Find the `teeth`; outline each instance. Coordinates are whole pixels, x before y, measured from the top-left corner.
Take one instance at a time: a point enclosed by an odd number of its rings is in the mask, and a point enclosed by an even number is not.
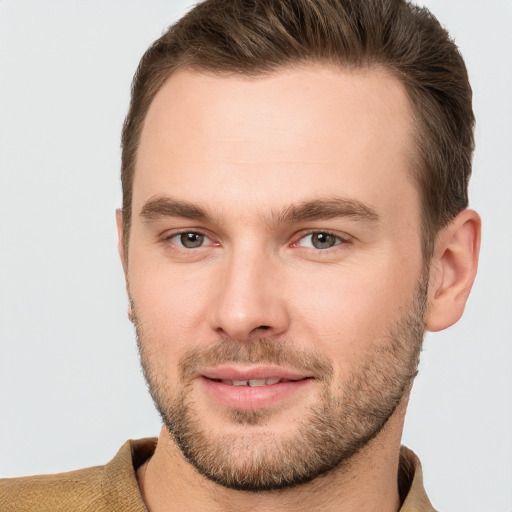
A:
[[[267,385],[273,385],[279,383],[283,379],[275,378],[269,379],[261,379],[239,380],[222,380],[222,384],[237,386],[242,386],[259,387]]]
[[[252,379],[250,380],[249,381],[249,386],[252,387],[258,387],[263,386],[266,384],[266,380],[264,379]]]

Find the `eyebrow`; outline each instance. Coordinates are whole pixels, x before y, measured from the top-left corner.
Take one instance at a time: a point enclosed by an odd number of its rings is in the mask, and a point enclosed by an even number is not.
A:
[[[288,206],[283,211],[271,213],[271,224],[275,225],[284,224],[295,224],[306,221],[325,220],[340,217],[348,218],[358,221],[374,223],[379,221],[380,217],[372,207],[358,200],[336,197],[331,198],[310,200]],[[219,222],[221,218],[212,216],[202,207],[186,201],[178,200],[165,196],[151,199],[144,204],[140,214],[145,220],[150,221],[168,217],[176,217],[209,223]]]
[[[144,219],[149,221],[167,217],[177,217],[200,221],[203,222],[212,222],[212,217],[208,214],[206,210],[201,207],[189,202],[173,199],[169,197],[157,197],[146,202],[143,207],[140,214]]]
[[[372,207],[360,201],[346,198],[334,197],[332,198],[307,201],[295,205],[291,205],[276,216],[275,222],[280,223],[288,223],[293,224],[305,221],[320,220],[325,220],[340,217],[350,218],[355,220],[374,223],[379,221],[380,217]]]

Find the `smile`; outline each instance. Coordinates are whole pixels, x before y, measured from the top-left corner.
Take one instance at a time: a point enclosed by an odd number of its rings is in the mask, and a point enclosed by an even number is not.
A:
[[[270,386],[284,382],[293,382],[301,379],[289,379],[271,378],[266,379],[251,379],[245,380],[215,379],[216,382],[220,382],[223,384],[231,386],[244,386],[255,387]]]
[[[307,375],[282,368],[268,367],[244,368],[228,366],[204,369],[197,376],[202,388],[210,400],[229,409],[247,410],[254,409],[264,409],[284,402],[294,397],[296,402],[298,394],[307,392],[316,380],[312,375]]]

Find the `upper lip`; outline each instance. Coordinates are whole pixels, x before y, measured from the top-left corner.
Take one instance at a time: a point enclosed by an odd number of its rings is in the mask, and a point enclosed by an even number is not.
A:
[[[312,375],[304,372],[301,372],[291,369],[274,366],[262,366],[244,367],[228,365],[221,365],[223,366],[208,367],[201,369],[198,374],[209,379],[216,380],[236,380],[240,381],[244,380],[263,379],[275,379],[298,380],[312,377]]]

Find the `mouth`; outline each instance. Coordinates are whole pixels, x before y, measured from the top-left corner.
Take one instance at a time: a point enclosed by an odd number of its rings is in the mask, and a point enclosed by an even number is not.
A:
[[[269,378],[265,379],[250,379],[242,380],[220,379],[209,379],[230,386],[244,386],[255,387],[270,386],[278,384],[285,382],[295,382],[303,379],[296,379],[274,378]]]
[[[211,400],[230,409],[246,410],[253,409],[264,409],[283,401],[306,389],[315,380],[312,375],[300,374],[289,369],[272,367],[262,367],[244,368],[228,366],[203,369],[197,376],[199,381],[204,385],[204,389]]]

